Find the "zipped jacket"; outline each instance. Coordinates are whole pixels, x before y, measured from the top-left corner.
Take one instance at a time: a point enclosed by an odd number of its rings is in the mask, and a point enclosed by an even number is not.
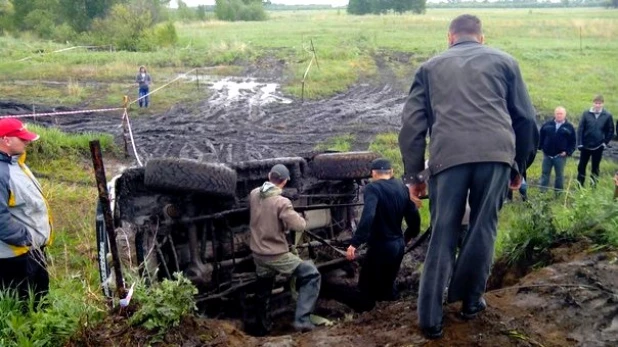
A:
[[[25,163],[25,155],[12,157],[0,151],[0,258],[10,258],[27,253],[32,247],[39,248],[50,244],[52,239],[52,225],[48,205],[43,195],[41,186]]]

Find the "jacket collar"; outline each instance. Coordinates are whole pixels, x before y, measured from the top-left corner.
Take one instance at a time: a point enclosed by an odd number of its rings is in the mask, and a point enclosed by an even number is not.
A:
[[[471,38],[464,38],[459,41],[458,41],[449,47],[452,48],[456,46],[472,45],[473,44],[481,45],[481,43]]]
[[[0,161],[4,162],[11,163],[13,158],[7,154],[1,151],[0,152]]]

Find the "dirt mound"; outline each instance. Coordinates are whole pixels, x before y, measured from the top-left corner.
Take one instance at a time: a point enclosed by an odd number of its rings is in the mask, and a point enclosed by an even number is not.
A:
[[[529,274],[516,285],[487,293],[488,310],[475,320],[467,321],[458,318],[459,304],[447,305],[445,312],[445,336],[442,340],[430,341],[423,338],[417,327],[416,304],[414,295],[400,302],[379,304],[373,311],[364,313],[330,328],[321,328],[311,333],[270,339],[281,342],[277,346],[398,346],[424,345],[430,346],[618,346],[618,278],[615,252],[593,255],[579,253],[565,262],[552,265]],[[291,339],[293,343],[285,344]]]
[[[80,334],[72,339],[66,346],[70,347],[127,346],[144,346],[148,345],[159,346],[181,346],[185,347],[202,346],[236,347],[253,346],[257,343],[256,339],[248,336],[243,333],[228,322],[192,317],[185,318],[178,327],[170,329],[167,333],[159,338],[153,338],[153,333],[143,328],[128,326],[127,318],[122,315],[110,315],[101,323],[93,327],[84,329]]]

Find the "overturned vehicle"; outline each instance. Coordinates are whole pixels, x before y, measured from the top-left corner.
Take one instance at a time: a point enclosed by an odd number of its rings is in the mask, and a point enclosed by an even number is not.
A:
[[[273,164],[283,164],[289,169],[291,178],[283,193],[307,219],[307,232],[299,235],[290,232],[289,241],[303,259],[312,259],[322,274],[323,290],[329,287],[354,286],[357,269],[341,255],[344,247],[348,245],[362,208],[362,192],[369,176],[371,161],[379,156],[371,152],[337,152],[242,162],[229,165],[173,158],[150,160],[145,167],[127,169],[110,183],[114,227],[123,268],[134,269],[149,282],[172,277],[175,272],[181,272],[195,284],[199,290],[196,300],[200,309],[210,316],[251,319],[255,278],[255,269],[248,243],[250,237],[248,198],[250,191],[264,183]],[[105,294],[110,296],[110,267],[107,237],[100,205],[97,212],[97,231],[101,276]],[[274,307],[284,311],[291,298],[288,280],[279,277],[273,294]]]

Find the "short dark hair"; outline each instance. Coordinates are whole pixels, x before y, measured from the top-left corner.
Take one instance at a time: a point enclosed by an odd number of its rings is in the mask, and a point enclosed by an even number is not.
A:
[[[597,94],[593,100],[593,102],[599,102],[604,103],[604,98],[603,96],[599,94],[598,96]]]
[[[270,182],[276,185],[279,185],[286,181],[286,179],[281,177],[277,172],[270,172],[268,176]]]
[[[481,22],[479,18],[473,15],[468,14],[464,14],[457,17],[451,21],[449,28],[449,32],[454,35],[482,35],[482,26]]]

